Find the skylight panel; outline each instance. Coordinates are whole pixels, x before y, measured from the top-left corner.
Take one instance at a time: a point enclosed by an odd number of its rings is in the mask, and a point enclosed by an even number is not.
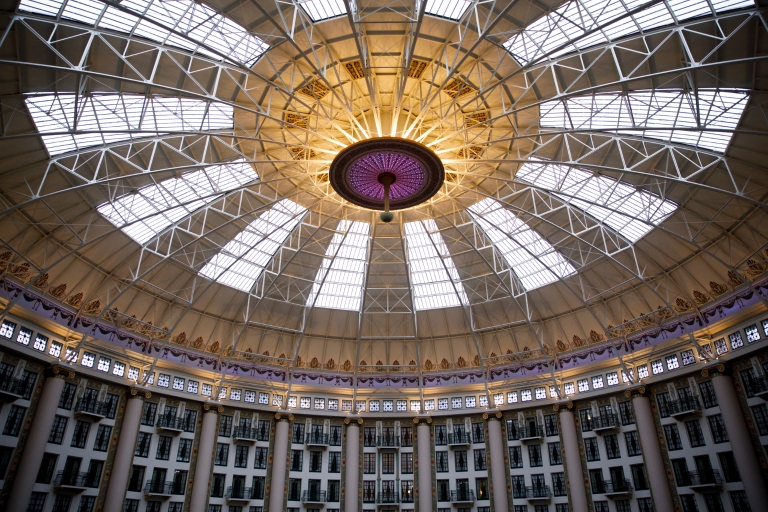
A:
[[[540,106],[540,125],[544,127],[604,130],[636,135],[695,146],[724,153],[740,120],[748,101],[748,93],[740,91],[699,90],[697,94],[686,91],[635,91],[625,95],[612,93],[590,95],[546,102]]]
[[[742,8],[755,6],[753,0],[670,0],[658,3],[633,15],[618,19],[629,12],[646,4],[648,0],[575,0],[564,4],[554,11],[530,24],[525,30],[514,35],[503,45],[521,65],[526,65],[552,52],[551,56],[555,57],[613,40],[624,36],[694,18]],[[609,23],[609,25],[577,41],[574,40],[593,30]]]
[[[524,288],[529,291],[551,283],[575,273],[575,268],[542,236],[492,198],[486,198],[468,208],[469,213],[495,246],[520,280]]]
[[[414,306],[415,310],[424,310],[458,306],[469,303],[465,293],[456,268],[436,224],[433,219],[422,221],[404,223],[406,244]]]
[[[157,184],[146,186],[134,192],[120,197],[112,202],[101,205],[97,209],[106,219],[140,244],[144,244],[169,226],[189,215],[199,208],[219,198],[225,193],[257,180],[258,176],[251,165],[241,159],[227,164],[210,166],[198,171],[189,172],[179,177],[165,180]]]
[[[209,49],[250,67],[269,47],[266,43],[229,19],[222,16],[206,5],[189,0],[123,0],[119,5],[148,19],[143,19],[125,12],[98,0],[22,0],[18,10],[66,19],[134,35],[208,56],[220,60],[220,56]],[[187,38],[172,33],[172,31],[184,34]],[[209,48],[201,48],[195,42],[205,45]]]
[[[314,23],[346,14],[346,8],[343,0],[307,0],[299,3],[299,4],[307,13]]]
[[[310,297],[307,303],[310,307],[313,303],[317,307],[356,311],[360,310],[366,263],[370,224],[362,222],[355,222],[347,220],[343,220],[338,223],[337,231],[333,236],[316,277]]]
[[[587,170],[551,163],[537,161],[524,164],[518,171],[515,178],[552,191],[555,195],[575,206],[609,226],[631,242],[637,241],[670,216],[677,209],[677,204],[668,200],[664,200],[652,193],[605,176],[598,176]]]
[[[424,13],[436,16],[449,19],[456,21],[462,18],[467,9],[472,5],[472,1],[468,0],[427,0],[427,4]]]
[[[200,270],[200,274],[220,283],[249,293],[264,270],[285,241],[304,216],[307,209],[288,199],[283,199],[250,224],[232,240]]]
[[[73,94],[31,95],[24,99],[49,154],[53,156],[85,148],[174,131],[190,131],[197,132],[233,128],[234,109],[230,106],[194,99],[182,98],[147,97],[142,95],[108,94],[77,97]],[[87,132],[74,134],[59,133],[68,131]]]

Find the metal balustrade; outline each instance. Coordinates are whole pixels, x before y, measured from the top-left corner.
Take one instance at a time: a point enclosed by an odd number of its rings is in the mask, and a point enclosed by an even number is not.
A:
[[[228,487],[225,495],[225,499],[230,500],[248,501],[248,500],[255,499],[254,493],[255,494],[254,490],[250,487],[234,486]]]
[[[329,446],[329,435],[324,433],[310,432],[306,437],[306,445],[325,446]]]
[[[690,415],[696,415],[700,416],[702,407],[697,397],[692,396],[690,397],[686,397],[676,400],[667,402],[667,409],[670,415],[674,418],[682,417]]]
[[[377,441],[377,447],[382,448],[400,448],[400,438],[393,435],[391,436],[378,436]]]
[[[185,491],[185,485],[183,485],[179,482],[171,481],[147,480],[144,489],[144,494],[150,494],[170,496],[173,495],[184,495]]]
[[[388,492],[384,491],[386,492],[381,492],[377,493],[376,500],[376,504],[395,504],[400,503],[400,495],[396,492]]]
[[[302,497],[301,501],[305,503],[326,503],[326,491],[318,491],[306,490],[302,492]]]
[[[530,440],[535,440],[544,438],[544,433],[543,426],[537,425],[527,425],[519,428],[519,436],[520,440],[524,442]]]
[[[718,488],[722,487],[723,481],[719,471],[712,469],[714,470],[702,471],[691,471],[687,473],[687,482],[684,474],[684,485],[689,486],[694,490]]]
[[[611,495],[622,494],[631,494],[634,490],[631,483],[627,478],[622,480],[606,480],[599,482],[595,482],[593,486],[593,494],[599,494]]]
[[[85,489],[88,488],[97,488],[99,484],[100,474],[95,474],[87,472],[67,472],[62,470],[62,471],[57,472],[54,482],[54,487],[68,487]]]
[[[233,430],[233,438],[237,440],[243,440],[256,442],[257,438],[257,430],[251,428],[236,426]]]
[[[526,497],[528,500],[532,500],[551,499],[551,491],[549,486],[545,485],[538,485],[536,486],[532,486],[526,487]]]
[[[592,418],[590,422],[591,430],[596,432],[619,429],[620,425],[619,419],[617,414],[602,414]]]
[[[466,490],[452,490],[450,496],[452,503],[474,503],[475,499],[474,490],[464,489]]]
[[[28,395],[31,394],[32,388],[34,381],[30,379],[12,378],[12,375],[3,375],[0,378],[0,400],[7,402],[11,402]]]
[[[470,437],[468,433],[463,433],[459,432],[457,433],[450,433],[447,435],[448,439],[448,446],[455,445],[470,445]]]
[[[157,418],[156,427],[159,429],[182,432],[180,431],[184,430],[185,423],[182,418],[177,417],[169,415],[162,415]]]
[[[74,411],[76,415],[87,415],[96,418],[106,418],[112,412],[113,402],[104,402],[93,400],[78,399],[75,406]]]

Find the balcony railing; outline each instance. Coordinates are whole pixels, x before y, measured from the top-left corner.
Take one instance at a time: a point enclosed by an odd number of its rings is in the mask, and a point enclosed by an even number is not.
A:
[[[376,497],[376,504],[395,504],[400,503],[400,495],[396,492],[379,492]]]
[[[448,446],[455,445],[466,445],[470,444],[470,437],[468,433],[463,433],[460,432],[456,433],[450,433],[447,435],[448,439]]]
[[[34,381],[30,379],[13,378],[9,375],[3,375],[0,379],[0,399],[7,402],[11,402],[17,399],[30,394],[31,392]]]
[[[521,441],[526,442],[524,441],[535,440],[540,439],[544,437],[544,433],[543,426],[537,425],[528,425],[519,428],[519,437]]]
[[[593,486],[593,494],[600,494],[611,495],[622,494],[630,494],[634,491],[631,482],[627,479],[622,480],[608,480],[597,482]]]
[[[181,418],[169,415],[160,415],[157,420],[156,427],[159,429],[181,432],[184,428],[185,424],[183,418]]]
[[[687,479],[685,474],[683,480],[683,485],[688,486],[695,490],[700,489],[718,488],[722,486],[723,482],[720,474],[718,470],[703,471],[705,472],[697,471],[692,471],[687,473]]]
[[[400,448],[400,439],[393,435],[390,436],[378,436],[377,441],[377,447],[382,448]]]
[[[96,418],[104,418],[111,415],[113,405],[112,402],[104,402],[93,400],[78,399],[75,406],[74,412],[78,415],[87,415]]]
[[[746,391],[749,396],[756,396],[765,399],[768,395],[768,376],[764,376],[760,377],[753,377],[747,378],[744,382]]]
[[[475,499],[474,490],[452,490],[450,495],[452,503],[474,503]]]
[[[701,406],[697,397],[691,396],[672,401],[667,402],[667,408],[670,415],[675,418],[691,415],[701,415]]]
[[[545,485],[539,485],[535,486],[531,486],[526,488],[526,498],[529,500],[542,500],[551,498],[551,491],[549,486]]]
[[[326,491],[318,491],[306,490],[302,492],[302,497],[301,501],[305,503],[326,503]]]
[[[590,422],[592,431],[598,432],[602,431],[620,429],[620,424],[619,419],[617,414],[603,414],[592,418]]]
[[[329,435],[324,433],[312,432],[306,436],[306,445],[323,446],[329,446]]]
[[[254,493],[251,487],[233,487],[231,486],[227,488],[225,496],[226,499],[232,501],[237,500],[242,501],[246,501],[254,499]]]
[[[168,496],[175,495],[184,495],[185,491],[185,485],[181,485],[179,482],[171,481],[147,480],[144,490],[144,494],[151,494]]]
[[[85,489],[86,488],[97,488],[99,484],[100,476],[99,474],[93,474],[86,472],[72,472],[58,471],[54,480],[54,487],[69,487]]]
[[[257,430],[252,428],[242,427],[238,426],[233,429],[233,438],[236,440],[243,440],[256,442],[257,438]]]

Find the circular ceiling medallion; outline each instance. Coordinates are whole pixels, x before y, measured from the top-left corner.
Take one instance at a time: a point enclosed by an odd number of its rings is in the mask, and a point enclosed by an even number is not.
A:
[[[385,210],[385,186],[389,186],[389,210],[398,210],[417,205],[431,198],[440,188],[444,180],[444,168],[440,159],[427,147],[409,140],[398,138],[377,138],[362,141],[347,147],[338,154],[330,166],[329,175],[330,182],[336,192],[348,201],[359,206],[376,210]]]

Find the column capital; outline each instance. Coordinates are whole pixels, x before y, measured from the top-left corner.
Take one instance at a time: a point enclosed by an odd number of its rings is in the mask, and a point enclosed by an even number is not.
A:
[[[701,371],[701,375],[706,378],[707,377],[713,377],[719,375],[727,375],[726,368],[725,364],[721,363],[715,364],[702,369]]]
[[[555,412],[559,412],[561,408],[567,408],[568,410],[572,410],[574,406],[573,402],[569,400],[570,401],[559,403],[557,403],[553,405],[553,409]]]
[[[275,419],[279,421],[293,421],[295,416],[291,413],[284,411],[278,411],[275,415]]]
[[[483,413],[482,417],[483,419],[488,421],[495,420],[501,420],[502,416],[502,415],[501,411],[495,410],[497,411],[488,411],[484,413]]]
[[[344,418],[344,421],[345,425],[350,425],[350,423],[355,422],[359,425],[363,425],[365,420],[361,417],[357,416],[357,417],[353,416],[349,416]]]
[[[220,403],[212,401],[213,402],[206,402],[203,406],[204,412],[219,413],[223,413],[225,407]]]
[[[430,416],[417,416],[413,418],[413,421],[414,425],[418,426],[424,424],[429,426],[432,422],[432,417]]]
[[[138,387],[131,387],[129,392],[132,397],[140,399],[149,399],[152,395],[151,391],[147,389]]]
[[[70,366],[59,363],[55,363],[46,369],[46,370],[49,375],[58,378],[65,379],[71,379],[75,377],[75,371]]]
[[[625,390],[624,393],[627,398],[632,398],[644,396],[646,392],[646,388],[643,384],[639,386],[633,387]]]

